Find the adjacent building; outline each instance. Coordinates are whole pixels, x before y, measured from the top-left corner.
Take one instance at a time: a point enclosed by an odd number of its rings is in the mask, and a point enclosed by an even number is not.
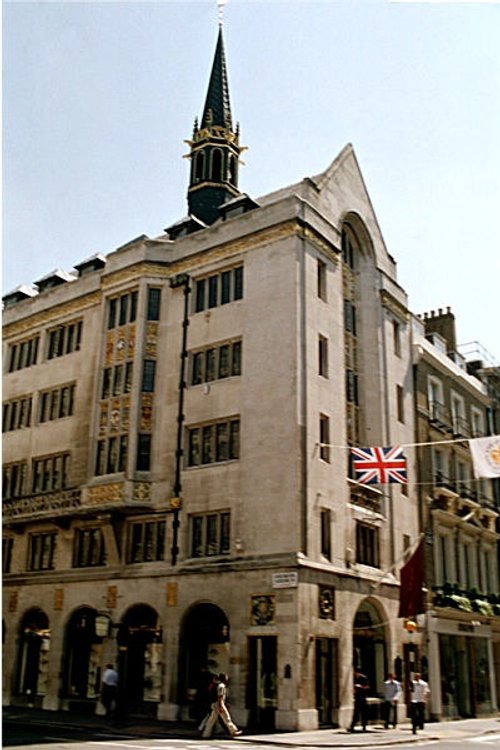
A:
[[[424,327],[409,313],[406,294],[397,281],[395,261],[387,251],[352,146],[348,144],[323,173],[255,200],[239,190],[239,129],[233,126],[221,27],[202,119],[193,129],[187,216],[153,239],[143,235],[107,255],[95,254],[67,273],[59,270],[4,297],[3,513],[4,631],[4,703],[99,712],[99,679],[106,662],[117,662],[129,712],[167,719],[195,717],[197,685],[203,668],[230,672],[232,715],[241,726],[295,729],[350,723],[353,662],[366,672],[371,686],[371,712],[376,716],[386,672],[392,669],[406,682],[414,669],[429,667],[431,682],[447,668],[448,651],[456,646],[445,611],[436,607],[410,635],[398,617],[399,569],[426,530],[433,535],[432,584],[442,588],[447,579],[492,594],[498,589],[498,566],[494,555],[496,510],[486,483],[479,498],[442,488],[449,454],[421,461],[416,451],[408,450],[408,484],[369,486],[354,482],[348,446],[414,444],[417,439],[434,440],[442,434],[432,415],[445,394],[430,400],[430,384],[440,379],[468,411],[454,413],[486,432],[488,396],[481,382],[435,352]],[[496,611],[490,610],[463,636],[473,658],[492,666]],[[470,713],[495,710],[495,687],[483,680],[484,698],[471,698],[463,710]],[[470,461],[465,447],[455,448],[452,481],[465,479]],[[441,562],[457,538],[461,542],[452,578]],[[432,711],[438,715],[455,715],[438,696]],[[441,673],[428,663],[440,652]]]

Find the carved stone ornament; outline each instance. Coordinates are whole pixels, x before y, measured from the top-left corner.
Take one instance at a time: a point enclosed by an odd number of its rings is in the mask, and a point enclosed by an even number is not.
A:
[[[253,625],[267,625],[273,622],[275,610],[274,597],[273,595],[260,595],[258,596],[252,596],[251,618]]]
[[[335,615],[335,609],[334,590],[331,588],[319,587],[319,616],[323,619],[334,619]]]

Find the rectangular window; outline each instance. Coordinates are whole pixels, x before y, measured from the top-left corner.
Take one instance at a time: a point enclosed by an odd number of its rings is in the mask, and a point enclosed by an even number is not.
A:
[[[144,360],[143,367],[142,390],[144,392],[154,392],[156,360]]]
[[[236,268],[211,275],[207,278],[197,280],[195,288],[195,312],[199,312],[232,302],[243,298],[243,265]]]
[[[17,463],[7,464],[3,466],[2,477],[2,492],[4,500],[11,499],[23,496],[25,493],[25,485],[27,469],[27,465],[26,462],[19,462]]]
[[[32,459],[32,493],[47,492],[66,488],[68,483],[68,474],[69,453],[61,453],[39,458]]]
[[[328,378],[328,339],[321,335],[319,335],[318,344],[318,357],[319,361],[318,368],[319,375],[323,377]]]
[[[116,396],[121,394],[123,390],[123,365],[119,364],[114,367],[113,376],[113,395]]]
[[[112,368],[109,367],[104,369],[103,374],[102,388],[101,397],[103,399],[109,398],[111,391],[111,382]]]
[[[213,308],[217,306],[218,302],[218,277],[219,276],[215,275],[208,278],[208,309]]]
[[[2,544],[2,570],[3,574],[9,574],[11,571],[12,556],[13,546],[13,541],[14,541],[12,537],[3,537]]]
[[[191,356],[191,385],[196,385],[206,382],[210,382],[216,379],[223,379],[232,376],[237,376],[241,375],[242,354],[242,345],[241,340],[229,343],[220,345],[216,347],[211,347],[203,351],[193,353]]]
[[[379,551],[378,528],[366,524],[358,523],[356,527],[356,562],[374,567],[379,567]]]
[[[393,320],[393,348],[395,356],[401,357],[401,326],[397,321]]]
[[[31,422],[32,402],[32,396],[26,396],[3,404],[3,432],[15,430],[30,426]]]
[[[319,422],[320,451],[320,458],[324,461],[330,463],[330,435],[329,418],[324,415],[320,415]]]
[[[349,299],[344,299],[344,329],[349,332],[355,337],[357,333],[356,308]]]
[[[321,509],[321,555],[325,557],[329,560],[331,560],[331,513],[329,509]]]
[[[405,419],[404,414],[404,396],[403,387],[397,384],[396,388],[397,410],[397,417],[399,422],[404,423]]]
[[[105,564],[105,547],[103,534],[100,528],[83,528],[76,530],[74,539],[73,560],[73,567],[97,567]]]
[[[326,274],[327,266],[326,268],[326,263],[318,259],[317,264],[317,295],[321,300],[326,301],[327,299]]]
[[[148,321],[158,321],[160,316],[160,310],[161,290],[157,288],[148,288],[147,316]]]
[[[128,318],[128,305],[129,299],[128,294],[120,295],[119,304],[119,320],[118,322],[119,326],[126,325]]]
[[[50,391],[41,392],[39,398],[39,422],[41,423],[72,416],[74,411],[74,402],[75,384],[69,384]]]
[[[194,466],[203,465],[230,460],[239,459],[239,419],[232,419],[206,425],[188,428],[188,453],[187,460],[188,466]]]
[[[231,299],[231,271],[226,271],[221,274],[221,305],[229,303]]]
[[[48,340],[47,359],[50,360],[80,350],[82,327],[82,321],[78,321],[69,324],[61,325],[53,329],[48,332]]]
[[[132,523],[129,527],[127,558],[127,564],[139,563],[163,560],[165,551],[165,530],[166,526],[164,521],[149,521]]]
[[[24,341],[10,345],[8,363],[8,373],[21,369],[35,365],[37,362],[39,339],[39,335],[35,335]]]
[[[108,301],[108,330],[113,328],[116,326],[117,298],[113,298]]]
[[[243,265],[234,269],[234,300],[239,300],[243,298],[244,291],[243,284]]]
[[[132,389],[133,367],[133,362],[125,362],[125,370],[124,389],[124,393],[130,393]]]
[[[190,527],[191,547],[190,551],[191,557],[203,557],[216,556],[229,553],[230,549],[230,513],[226,511],[218,511],[207,514],[193,515],[190,519]]]
[[[196,296],[195,311],[198,312],[205,310],[205,292],[206,282],[204,278],[196,282]]]
[[[150,471],[151,453],[151,434],[138,434],[137,460],[136,469],[139,471]]]
[[[30,534],[29,539],[28,570],[33,571],[54,570],[54,563],[56,540],[56,533],[51,532],[46,533]]]

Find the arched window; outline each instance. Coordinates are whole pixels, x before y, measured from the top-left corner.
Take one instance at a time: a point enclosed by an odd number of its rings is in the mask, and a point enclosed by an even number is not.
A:
[[[195,181],[198,182],[204,179],[205,173],[205,161],[206,159],[205,152],[201,151],[195,155],[195,163],[194,167],[195,175]]]
[[[231,154],[229,161],[228,180],[232,185],[237,186],[237,160],[235,156]]]
[[[211,176],[211,180],[214,182],[222,182],[223,152],[219,149],[213,149],[212,153]]]

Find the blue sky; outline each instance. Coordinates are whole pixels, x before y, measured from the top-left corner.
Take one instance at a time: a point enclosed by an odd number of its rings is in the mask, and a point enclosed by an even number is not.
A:
[[[242,142],[248,146],[240,176],[240,189],[256,197],[324,170],[347,142],[353,143],[388,249],[397,261],[399,282],[407,290],[411,310],[417,313],[450,305],[456,316],[459,342],[477,340],[500,360],[500,232],[500,3],[441,3],[316,1],[229,0],[225,7],[225,37],[233,118],[240,122]],[[107,253],[142,233],[154,236],[185,214],[189,163],[183,159],[195,116],[201,115],[217,34],[216,0],[165,2],[3,2],[3,292],[34,281],[58,266],[66,270],[95,252]]]

